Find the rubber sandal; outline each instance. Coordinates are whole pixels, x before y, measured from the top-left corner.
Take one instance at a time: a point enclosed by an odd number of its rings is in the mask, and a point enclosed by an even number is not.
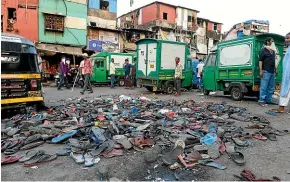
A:
[[[244,165],[246,162],[244,156],[241,152],[232,152],[234,153],[229,153],[230,158],[238,165]]]
[[[103,152],[108,148],[108,143],[106,142],[102,144],[97,147],[90,152],[91,155],[93,156],[97,156],[101,154]]]
[[[85,167],[90,167],[94,165],[95,163],[94,164],[94,159],[90,154],[86,153],[84,156],[85,163]]]
[[[178,157],[178,156],[183,154],[184,153],[184,149],[182,147],[178,146],[177,147],[167,153],[162,157],[164,164],[169,165],[173,165],[176,161],[177,163]]]
[[[22,156],[5,156],[3,160],[1,160],[1,165],[6,164],[14,163],[18,161],[18,160],[22,158]]]
[[[268,138],[264,136],[260,134],[258,135],[256,135],[253,137],[259,140],[266,141],[267,139]]]
[[[31,159],[37,155],[42,154],[43,154],[46,152],[42,150],[30,150],[32,151],[27,151],[25,156],[23,156],[20,160],[19,158],[19,162],[25,162]]]
[[[105,136],[104,135],[105,130],[98,127],[92,127],[92,129],[91,129],[96,138],[101,142],[103,142],[107,140]]]
[[[59,136],[52,139],[51,142],[54,143],[59,143],[65,140],[70,138],[76,134],[77,132],[77,130],[72,130],[71,132],[67,132]]]
[[[24,141],[24,145],[26,145],[34,142],[40,140],[42,140],[41,134],[36,134],[31,136],[30,136]]]
[[[207,151],[208,150],[208,146],[206,145],[195,145],[194,148],[195,151]]]
[[[223,170],[226,169],[226,166],[222,165],[223,164],[218,163],[215,161],[211,159],[207,159],[205,160],[199,160],[198,163],[202,165],[213,167]]]
[[[77,154],[73,152],[72,153],[71,151],[70,156],[77,164],[83,164],[85,162],[85,158],[84,158],[83,154]]]
[[[226,151],[228,154],[236,152],[235,151],[235,144],[231,143],[232,142],[227,142],[226,144],[225,142]]]
[[[30,143],[26,145],[24,145],[24,146],[19,149],[21,150],[28,150],[39,146],[45,143],[44,141],[39,141],[37,142]]]
[[[56,159],[57,157],[56,155],[42,154],[36,156],[35,157],[28,161],[24,163],[24,167],[28,167],[40,165],[46,163],[47,163]]]
[[[132,147],[132,145],[129,141],[126,136],[122,135],[117,135],[113,136],[113,138],[116,142],[120,144],[126,149],[131,149]]]
[[[102,156],[106,158],[111,158],[117,156],[122,156],[123,154],[123,150],[121,149],[112,149],[112,150],[106,153],[103,153]]]
[[[56,155],[59,156],[69,156],[71,152],[71,150],[64,149],[60,149],[56,151]]]
[[[238,146],[241,147],[248,147],[250,144],[250,142],[246,140],[242,140],[238,138],[233,138],[234,143]]]

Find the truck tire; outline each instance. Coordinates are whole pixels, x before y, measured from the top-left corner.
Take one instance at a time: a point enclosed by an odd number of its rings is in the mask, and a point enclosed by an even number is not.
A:
[[[204,95],[208,96],[210,93],[211,92],[205,89],[203,91]]]
[[[120,86],[124,86],[125,84],[124,80],[122,79],[121,78],[118,82],[119,87]]]
[[[150,92],[154,91],[153,90],[153,87],[149,86],[146,86],[146,89]]]
[[[173,94],[174,90],[174,88],[173,84],[168,84],[165,90],[166,93],[169,94]]]
[[[231,90],[231,95],[232,99],[236,101],[240,101],[244,98],[244,94],[239,87],[233,87]]]

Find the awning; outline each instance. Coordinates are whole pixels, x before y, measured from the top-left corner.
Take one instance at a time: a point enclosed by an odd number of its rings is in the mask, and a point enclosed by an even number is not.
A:
[[[83,54],[82,51],[82,47],[73,47],[60,45],[52,44],[36,43],[36,48],[40,50],[47,51],[51,52],[60,53],[68,54],[81,56]]]

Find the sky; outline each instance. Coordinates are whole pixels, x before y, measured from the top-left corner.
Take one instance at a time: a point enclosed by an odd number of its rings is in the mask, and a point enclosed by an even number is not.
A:
[[[258,20],[268,20],[270,23],[270,32],[279,34],[284,35],[290,32],[290,21],[288,17],[288,23],[285,15],[289,15],[290,0],[240,0],[242,1],[234,0],[157,0],[163,2],[170,4],[183,6],[200,11],[200,13],[198,13],[198,17],[200,17],[223,23],[222,32],[229,31],[231,27],[238,23],[253,19]],[[117,15],[118,17],[128,12],[150,3],[154,2],[156,0],[134,0],[134,3],[132,7],[130,7],[130,0],[118,0],[118,10]]]

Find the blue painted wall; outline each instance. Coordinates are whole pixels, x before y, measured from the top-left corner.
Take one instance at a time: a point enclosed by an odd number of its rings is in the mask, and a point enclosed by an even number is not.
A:
[[[65,0],[39,0],[39,35],[39,41],[45,43],[65,44],[77,46],[85,46],[87,42],[86,39],[87,34],[87,30],[85,29],[68,28],[64,28],[64,32],[47,31],[45,30],[44,19],[44,12],[51,13],[56,13],[68,16],[82,18],[86,20],[87,18],[87,5],[83,4],[70,2]]]
[[[109,11],[113,13],[116,13],[117,15],[117,0],[107,0],[109,3]],[[89,0],[89,8],[94,9],[100,9],[100,0]]]

